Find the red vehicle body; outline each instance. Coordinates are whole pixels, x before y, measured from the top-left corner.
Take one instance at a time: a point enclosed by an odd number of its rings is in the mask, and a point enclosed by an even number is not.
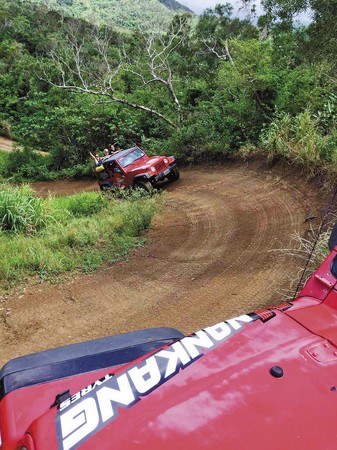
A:
[[[137,186],[145,189],[149,191],[160,181],[167,179],[172,182],[179,178],[179,171],[174,156],[154,156],[150,157],[142,150],[138,147],[133,147],[110,156],[103,161],[102,164],[97,166],[95,170],[101,191],[112,187],[125,188],[133,187]]]
[[[171,449],[217,449],[314,450],[337,449],[337,246],[312,276],[294,301],[221,322],[185,337],[177,330],[164,328],[141,331],[83,343],[18,358],[7,363],[1,371],[0,410],[1,450],[25,449],[29,450],[114,449]]]

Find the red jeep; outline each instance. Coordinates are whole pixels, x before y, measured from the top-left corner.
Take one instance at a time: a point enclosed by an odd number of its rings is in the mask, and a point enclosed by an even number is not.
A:
[[[95,170],[101,191],[112,187],[125,188],[133,187],[137,186],[150,192],[158,182],[167,179],[172,182],[179,178],[179,171],[174,156],[154,156],[150,157],[142,150],[138,147],[134,147],[119,152],[104,159],[101,165],[96,166]]]
[[[186,337],[176,330],[162,328],[136,332],[69,346],[18,358],[8,362],[0,372],[0,449],[5,450],[170,450],[241,449],[260,450],[335,450],[337,446],[336,418],[337,412],[337,245],[318,270],[311,277],[295,300],[217,323]]]

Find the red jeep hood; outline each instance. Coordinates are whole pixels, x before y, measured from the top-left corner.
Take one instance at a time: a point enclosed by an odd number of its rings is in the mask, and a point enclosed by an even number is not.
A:
[[[155,166],[159,161],[163,161],[164,157],[162,156],[153,156],[155,157],[150,157],[145,161],[144,162],[144,158],[142,158],[131,165],[126,167],[125,170],[132,172],[134,171],[145,170],[151,167],[151,166]]]
[[[275,310],[275,315],[264,324],[257,315],[244,316],[206,328],[130,365],[86,388],[35,422],[31,428],[36,450],[57,449],[151,449],[155,450],[219,449],[312,450],[337,448],[337,431],[335,421],[337,414],[337,351],[323,338],[312,333],[286,314]],[[316,358],[314,348],[325,347],[328,358]]]

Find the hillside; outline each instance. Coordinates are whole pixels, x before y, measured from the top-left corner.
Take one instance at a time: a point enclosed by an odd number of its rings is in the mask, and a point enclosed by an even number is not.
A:
[[[187,12],[192,13],[192,12],[188,7],[181,4],[178,1],[174,0],[159,0],[160,4],[161,3],[168,8],[174,11],[179,12]]]
[[[139,0],[135,2],[132,0],[30,0],[28,1],[47,5],[49,9],[58,11],[67,16],[71,16],[84,19],[96,24],[105,24],[112,25],[118,28],[135,29],[146,23],[162,24],[164,26],[168,24],[176,13],[187,12],[193,14],[189,9],[175,0]]]

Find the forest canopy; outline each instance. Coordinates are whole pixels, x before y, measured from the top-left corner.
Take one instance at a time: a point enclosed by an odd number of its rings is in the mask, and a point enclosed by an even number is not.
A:
[[[88,22],[79,18],[67,17],[40,4],[9,0],[0,0],[0,134],[15,138],[25,151],[0,167],[1,175],[15,174],[20,178],[47,178],[51,171],[58,171],[86,163],[88,151],[96,151],[118,140],[123,147],[137,144],[153,152],[174,153],[186,162],[219,160],[239,154],[246,155],[255,151],[264,151],[271,159],[280,156],[305,164],[336,163],[337,130],[336,25],[333,19],[334,1],[299,0],[291,3],[283,0],[265,0],[265,14],[256,21],[234,17],[232,5],[226,4],[207,10],[197,19],[190,14],[171,15],[166,29],[156,30],[144,21],[131,32],[123,30],[114,22],[111,26]],[[310,24],[300,26],[294,22],[297,13],[306,10],[311,16]],[[39,157],[33,150],[48,151],[48,158]]]
[[[177,12],[187,12],[193,14],[188,8],[173,0],[70,0],[28,0],[34,3],[47,6],[51,10],[55,10],[65,16],[83,19],[98,25],[103,25],[112,26],[122,29],[139,29],[145,24],[158,23],[165,27],[167,26]]]

